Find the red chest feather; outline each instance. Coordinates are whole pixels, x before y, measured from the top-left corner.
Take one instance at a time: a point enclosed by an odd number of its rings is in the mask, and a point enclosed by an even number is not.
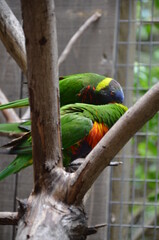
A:
[[[89,134],[86,138],[86,140],[91,147],[94,148],[96,145],[101,139],[105,134],[106,133],[107,133],[109,129],[108,128],[105,124],[104,126],[104,123],[100,123],[94,122],[93,127],[90,132]]]
[[[80,102],[87,103],[95,103],[96,101],[95,91],[95,87],[91,87],[89,84],[88,86],[82,89],[78,95],[78,96],[80,100]]]
[[[94,122],[92,129],[90,131],[88,136],[82,139],[74,145],[70,147],[71,162],[73,160],[81,157],[82,158],[86,157],[87,154],[92,150],[105,134],[108,130],[108,127],[102,123],[100,123]]]

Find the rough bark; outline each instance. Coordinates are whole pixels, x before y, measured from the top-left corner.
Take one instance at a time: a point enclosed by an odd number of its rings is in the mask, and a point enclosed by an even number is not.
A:
[[[35,182],[38,182],[41,177],[48,171],[49,172],[56,165],[62,165],[61,156],[60,124],[59,117],[59,93],[58,78],[57,55],[57,41],[56,34],[55,13],[53,1],[24,1],[22,3],[22,9],[24,24],[24,28],[26,39],[26,43],[28,66],[28,84],[30,100],[32,124],[33,150]]]
[[[15,16],[12,12],[7,4],[4,0],[1,0],[0,3],[0,38],[3,43],[10,54],[15,60],[19,66],[24,72],[25,74],[26,70],[26,64],[27,66],[26,60],[25,41],[24,37],[23,30],[19,22]]]
[[[81,240],[86,239],[86,236],[92,232],[92,229],[89,230],[87,227],[87,223],[85,214],[83,210],[82,206],[68,205],[65,200],[67,194],[67,190],[68,174],[61,168],[52,171],[52,178],[50,175],[50,179],[47,179],[45,183],[48,189],[37,194],[32,194],[28,200],[27,207],[27,211],[19,223],[17,236],[16,240],[31,239],[37,240],[44,239],[59,240],[63,239],[64,240]]]
[[[22,0],[22,9],[24,24],[24,29],[26,40],[26,44],[28,68],[28,83],[31,109],[33,148],[34,182],[34,189],[28,200],[26,207],[26,212],[19,222],[19,225],[16,239],[57,239],[85,239],[88,232],[85,215],[81,206],[68,206],[66,200],[68,180],[69,174],[62,169],[61,148],[59,112],[59,98],[57,58],[57,49],[56,30],[55,17],[54,2],[50,0],[36,0],[32,1]]]

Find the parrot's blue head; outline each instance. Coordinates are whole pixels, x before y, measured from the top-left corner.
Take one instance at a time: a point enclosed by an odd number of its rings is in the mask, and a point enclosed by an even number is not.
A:
[[[124,94],[121,85],[115,80],[111,78],[106,78],[103,80],[97,85],[96,90],[100,96],[100,102],[102,102],[102,104],[113,103],[123,103],[124,99]]]

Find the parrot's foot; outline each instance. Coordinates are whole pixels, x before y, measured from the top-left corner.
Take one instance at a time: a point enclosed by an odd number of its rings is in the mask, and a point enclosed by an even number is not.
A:
[[[77,159],[73,161],[66,167],[66,171],[72,173],[76,171],[79,167],[85,160],[84,158],[81,158]],[[120,161],[112,161],[114,162],[110,162],[108,166],[118,166],[124,163]]]
[[[109,165],[110,166],[118,166],[123,164],[123,162],[119,161],[112,161],[114,162],[110,162]]]
[[[84,158],[79,158],[73,161],[66,167],[66,171],[71,173],[76,171],[79,167],[85,160]]]

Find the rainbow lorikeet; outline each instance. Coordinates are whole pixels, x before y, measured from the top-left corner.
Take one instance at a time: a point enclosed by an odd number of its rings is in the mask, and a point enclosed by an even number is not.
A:
[[[73,161],[78,158],[84,158],[96,145],[100,140],[114,124],[125,112],[127,109],[127,107],[121,104],[113,103],[115,104],[97,105],[85,104],[81,103],[77,103],[64,106],[60,109],[61,119],[61,123],[63,155],[63,161],[65,168]],[[4,146],[5,148],[9,148],[7,153],[12,154],[17,154],[17,157],[9,164],[7,168],[0,172],[0,181],[11,174],[16,173],[22,169],[32,164],[32,142],[31,133],[30,131],[23,136],[12,141]],[[27,122],[19,124],[20,123],[0,124],[0,132],[10,132],[12,133],[29,130],[31,122],[27,120]]]
[[[82,103],[86,103],[98,105],[117,102],[115,103],[123,103],[124,97],[123,91],[119,83],[115,80],[111,78],[107,78],[104,76],[93,73],[83,73],[79,74],[76,74],[63,77],[61,77],[59,82],[60,94],[60,106],[63,106],[67,104],[80,102]],[[6,109],[9,108],[15,108],[29,106],[29,101],[28,97],[23,99],[17,100],[0,106],[0,110]]]

